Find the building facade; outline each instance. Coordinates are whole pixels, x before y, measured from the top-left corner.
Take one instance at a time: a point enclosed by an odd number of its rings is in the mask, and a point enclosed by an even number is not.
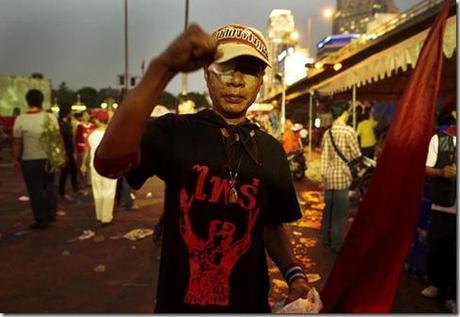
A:
[[[296,39],[294,35],[296,34],[295,27],[294,18],[290,10],[282,10],[278,9],[272,11],[268,20],[267,31],[268,35],[267,37],[270,61],[272,67],[266,69],[266,73],[264,79],[264,84],[261,90],[261,98],[268,95],[270,91],[280,89],[282,85],[282,78],[279,76],[284,74],[284,58],[280,58],[281,54],[297,44],[298,39]]]
[[[333,34],[349,34],[353,33],[358,34],[363,34],[367,32],[368,25],[374,18],[376,14],[394,14],[399,13],[399,10],[394,3],[394,0],[337,0],[337,9],[333,23]]]

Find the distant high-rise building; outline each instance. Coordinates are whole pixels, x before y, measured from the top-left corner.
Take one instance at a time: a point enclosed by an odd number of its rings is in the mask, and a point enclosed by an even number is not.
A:
[[[281,86],[280,78],[276,78],[275,74],[284,74],[284,58],[280,59],[279,58],[283,51],[287,51],[289,47],[295,46],[298,42],[298,38],[295,38],[296,33],[295,28],[294,18],[290,10],[277,9],[272,11],[269,17],[267,29],[268,33],[267,37],[270,60],[272,68],[267,68],[263,87],[261,91],[261,96],[266,96],[271,90]]]
[[[383,13],[398,13],[399,10],[394,3],[394,0],[337,0],[337,9],[333,24],[333,34],[343,34],[354,33],[363,34],[367,32],[368,25],[374,18],[376,14]]]

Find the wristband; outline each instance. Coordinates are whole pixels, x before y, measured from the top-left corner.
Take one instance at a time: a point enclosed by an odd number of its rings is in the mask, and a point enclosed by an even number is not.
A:
[[[288,265],[285,270],[284,273],[284,277],[288,285],[290,285],[293,280],[298,278],[302,278],[306,280],[306,275],[301,266],[296,263],[291,263],[293,264]]]

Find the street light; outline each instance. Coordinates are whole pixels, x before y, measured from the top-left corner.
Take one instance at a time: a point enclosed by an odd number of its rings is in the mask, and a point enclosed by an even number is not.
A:
[[[183,72],[181,76],[181,94],[185,96],[187,95],[188,88],[187,73]],[[189,0],[185,0],[185,16],[184,27],[184,31],[186,31],[188,25],[189,9]]]
[[[310,52],[311,56],[313,51],[311,48],[312,48],[312,18],[315,17],[322,17],[329,20],[332,19],[335,12],[334,10],[330,8],[325,8],[327,9],[324,9],[321,15],[313,15],[308,17],[307,20],[307,47]]]
[[[282,91],[281,110],[280,117],[281,129],[281,133],[284,133],[285,119],[285,111],[286,93],[286,89],[284,77],[281,73],[276,73],[275,76],[276,79],[281,83],[282,87]]]
[[[126,93],[127,93],[129,89],[129,85],[128,81],[129,77],[128,58],[128,0],[124,0],[124,27],[125,45],[124,50],[125,48],[125,67],[124,82]]]
[[[298,43],[299,38],[300,36],[298,32],[296,31],[292,31],[294,32],[291,32],[289,36],[290,36],[290,40],[294,43]]]
[[[333,18],[332,17],[334,13],[334,10],[330,8],[326,8],[323,12],[323,17],[325,17],[327,19]]]
[[[309,69],[314,69],[318,71],[328,69],[332,69],[337,72],[338,71],[344,66],[340,62],[332,64],[333,63],[324,63],[320,61],[318,61],[314,63],[307,63],[306,62],[305,67]]]

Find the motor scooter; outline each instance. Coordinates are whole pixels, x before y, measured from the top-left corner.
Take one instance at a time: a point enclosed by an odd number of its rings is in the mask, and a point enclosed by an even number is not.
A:
[[[287,157],[288,159],[290,170],[294,179],[300,181],[298,180],[302,180],[305,176],[305,172],[307,168],[306,161],[304,154],[303,149],[302,149],[295,152],[290,153]]]

